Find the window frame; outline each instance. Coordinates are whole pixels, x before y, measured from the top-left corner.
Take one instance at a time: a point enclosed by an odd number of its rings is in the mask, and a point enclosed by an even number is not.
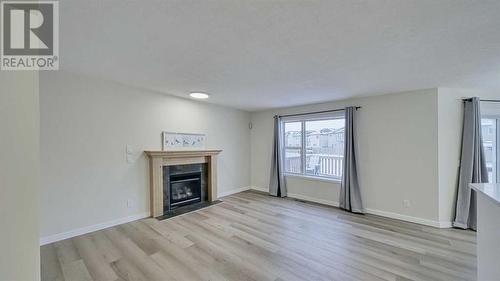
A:
[[[311,175],[306,173],[307,162],[306,151],[306,122],[311,121],[331,120],[338,119],[344,119],[344,129],[345,127],[345,111],[343,110],[341,111],[334,112],[315,114],[309,114],[299,115],[288,117],[283,117],[281,121],[283,130],[281,132],[283,141],[282,145],[282,149],[283,161],[285,158],[285,154],[287,149],[300,149],[301,163],[300,173],[286,171],[286,166],[283,173],[286,176],[331,182],[340,182],[342,178],[342,174],[339,177],[331,176]],[[289,147],[285,146],[286,142],[285,137],[285,123],[296,123],[301,122],[301,147]]]
[[[496,120],[496,142],[495,140],[496,146],[496,156],[495,154],[496,160],[496,173],[495,171],[496,179],[496,183],[500,183],[500,115],[494,114],[486,114],[481,116],[481,119],[491,119]]]

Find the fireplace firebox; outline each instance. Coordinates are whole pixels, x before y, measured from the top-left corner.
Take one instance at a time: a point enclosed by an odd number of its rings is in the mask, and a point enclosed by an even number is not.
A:
[[[201,202],[201,172],[196,172],[194,173],[189,173],[174,175],[170,176],[170,202],[171,209],[199,202]]]

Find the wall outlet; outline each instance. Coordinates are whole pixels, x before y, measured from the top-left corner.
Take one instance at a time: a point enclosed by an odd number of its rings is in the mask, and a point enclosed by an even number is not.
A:
[[[129,209],[133,207],[133,200],[132,199],[128,199],[126,203],[127,207],[128,209],[129,207]]]
[[[411,204],[410,200],[403,200],[403,204],[404,208],[410,208],[411,206]]]

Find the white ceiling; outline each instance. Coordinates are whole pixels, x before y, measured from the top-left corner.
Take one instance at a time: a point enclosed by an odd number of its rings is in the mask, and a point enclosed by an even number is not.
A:
[[[289,106],[335,100],[351,97],[434,87],[454,87],[500,89],[500,1],[424,0],[331,0],[317,1],[295,0],[191,0],[160,1],[100,0],[72,1],[60,1],[60,27],[61,69],[99,77],[159,92],[186,97],[190,91],[203,91],[211,94],[210,102],[252,111],[275,107]]]

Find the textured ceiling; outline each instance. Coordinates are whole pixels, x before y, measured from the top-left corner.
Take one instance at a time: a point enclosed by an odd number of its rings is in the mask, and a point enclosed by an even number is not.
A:
[[[317,1],[282,0],[278,1],[250,0],[108,1],[66,1],[60,1],[60,29],[61,69],[93,76],[155,91],[185,97],[191,91],[203,91],[211,94],[210,102],[252,111],[269,108],[321,102],[353,97],[433,87],[452,87],[500,89],[500,1],[423,0]]]

